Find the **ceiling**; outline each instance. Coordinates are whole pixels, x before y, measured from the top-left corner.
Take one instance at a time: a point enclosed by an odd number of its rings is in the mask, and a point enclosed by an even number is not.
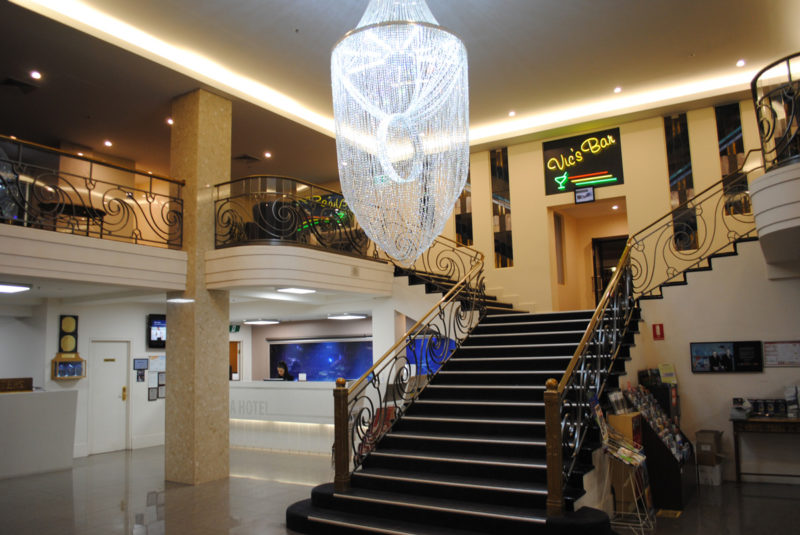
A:
[[[262,173],[288,175],[319,183],[337,181],[335,142],[331,135],[330,51],[339,39],[358,22],[368,0],[1,0],[0,5],[0,97],[3,103],[0,133],[55,146],[68,143],[133,161],[139,169],[169,175],[169,127],[166,123],[172,98],[201,87],[233,99],[232,156],[253,156],[251,163],[233,159],[231,177]],[[566,133],[623,117],[653,115],[742,97],[753,74],[768,63],[800,50],[800,4],[797,0],[749,1],[711,0],[568,0],[427,0],[438,22],[463,38],[469,55],[471,137],[474,149]],[[190,57],[203,57],[200,68],[131,42],[122,29],[133,27]],[[94,28],[74,18],[87,7],[113,18]],[[263,96],[268,89],[300,106],[300,113]],[[244,90],[243,80],[265,90],[258,94]],[[225,68],[216,80],[204,64]],[[37,82],[27,75],[34,68],[44,76]],[[114,140],[111,150],[101,146],[104,139]],[[109,21],[127,22],[128,27],[115,27]],[[61,14],[49,10],[52,5],[66,10]],[[739,58],[746,61],[744,68],[734,66]],[[48,14],[44,17],[17,4]]]

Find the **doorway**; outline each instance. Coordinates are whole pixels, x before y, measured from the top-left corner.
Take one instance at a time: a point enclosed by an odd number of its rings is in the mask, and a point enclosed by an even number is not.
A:
[[[229,380],[241,380],[240,370],[241,356],[241,341],[229,341]]]
[[[616,237],[592,238],[593,266],[593,284],[595,300],[595,305],[599,304],[602,294],[614,275],[617,265],[627,242],[629,236],[614,236]]]
[[[128,397],[129,391],[128,376],[130,349],[130,341],[91,341],[89,360],[90,388],[89,411],[90,434],[89,439],[89,454],[94,454],[127,449],[129,424]]]

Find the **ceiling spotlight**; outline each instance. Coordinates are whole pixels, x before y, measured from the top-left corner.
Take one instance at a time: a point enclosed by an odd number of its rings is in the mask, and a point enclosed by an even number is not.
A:
[[[17,138],[17,137],[13,135],[9,136],[11,138],[9,139],[16,140]]]
[[[288,288],[278,288],[276,292],[295,294],[301,295],[315,293],[317,290],[300,288],[286,287]]]
[[[621,92],[622,90],[623,89],[619,86],[618,86],[613,89],[614,93],[617,94]]]
[[[271,158],[272,156],[271,152],[265,152],[264,155],[265,158]]]
[[[84,153],[82,152],[77,152],[77,155],[83,157],[84,155]]]
[[[344,313],[340,314],[336,314],[328,315],[328,319],[333,320],[350,320],[365,319],[367,315],[359,314],[355,314]]]
[[[8,294],[12,294],[17,293],[28,291],[31,289],[31,285],[26,284],[6,283],[0,283],[0,293]]]
[[[192,303],[196,300],[189,298],[168,298],[167,301],[169,303]]]
[[[166,119],[166,123],[169,125],[173,125],[174,124],[174,120],[170,117]]]
[[[111,147],[113,145],[111,141],[110,140],[106,140],[105,139],[104,144],[107,147]]]
[[[614,210],[618,210],[619,208],[619,206],[615,204],[611,207],[613,211]]]
[[[512,110],[508,112],[508,116],[510,117],[514,117],[516,114],[517,113],[513,110]]]
[[[741,67],[745,66],[746,63],[744,59],[739,59],[736,63],[736,67]]]
[[[35,70],[31,70],[29,74],[31,78],[35,80],[39,80],[42,78],[42,74],[39,71]]]
[[[271,325],[277,324],[281,323],[277,320],[255,319],[251,320],[245,320],[242,322],[246,325]]]

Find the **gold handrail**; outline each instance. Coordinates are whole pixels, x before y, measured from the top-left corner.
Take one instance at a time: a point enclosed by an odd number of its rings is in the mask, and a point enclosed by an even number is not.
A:
[[[83,161],[108,167],[125,172],[133,173],[149,178],[153,178],[185,187],[185,181],[130,168],[86,156],[81,156],[67,151],[25,140],[0,134],[0,141],[6,141],[35,148],[41,150]]]
[[[617,286],[622,275],[630,254],[632,240],[629,239],[617,265],[615,269],[614,275],[607,286],[601,299],[597,306],[588,326],[569,363],[558,385],[558,391],[560,395],[564,392],[566,385],[576,366],[580,358],[584,348],[588,343],[594,331],[594,328],[605,310],[612,292]]]
[[[485,257],[482,252],[469,248],[468,249],[476,253],[477,260],[470,269],[431,309],[396,341],[394,345],[379,358],[355,383],[348,388],[348,396],[352,394],[358,386],[362,384],[376,368],[394,353],[394,351],[407,341],[408,337],[437,309],[444,304],[450,301],[457,290],[466,285],[468,281],[474,277],[474,274],[482,270]],[[453,243],[458,243],[448,238],[440,237],[436,241],[443,238]]]

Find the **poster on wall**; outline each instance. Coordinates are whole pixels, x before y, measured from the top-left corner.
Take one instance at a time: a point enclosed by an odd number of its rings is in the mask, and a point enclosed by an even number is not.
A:
[[[764,355],[766,367],[800,367],[800,340],[795,341],[769,342],[764,342]]]
[[[545,186],[545,195],[554,195],[592,186],[593,188],[624,184],[619,128],[606,130],[547,142],[543,143]]]
[[[720,372],[724,373],[739,372],[763,372],[764,362],[762,345],[760,341],[729,341],[725,342],[690,343],[692,373],[709,373]]]

